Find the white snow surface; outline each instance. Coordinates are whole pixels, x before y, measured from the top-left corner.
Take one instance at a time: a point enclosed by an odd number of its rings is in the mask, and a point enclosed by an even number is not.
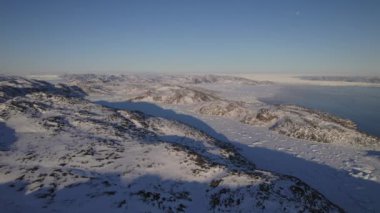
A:
[[[3,95],[0,99],[0,135],[6,134],[6,149],[0,149],[0,208],[2,212],[29,212],[31,208],[39,212],[192,212],[258,212],[310,212],[314,211],[325,212],[345,211],[350,212],[380,212],[380,155],[376,139],[371,144],[357,145],[353,143],[326,143],[292,138],[269,129],[269,124],[258,125],[241,121],[248,116],[253,120],[261,107],[269,107],[257,100],[258,93],[240,93],[238,88],[248,85],[259,88],[269,83],[236,78],[188,76],[155,78],[140,76],[80,76],[64,76],[69,86],[51,85],[16,77],[3,79],[0,89]],[[328,120],[338,127],[346,125],[345,130],[356,137],[365,137],[352,128],[350,121]],[[211,114],[199,112],[201,106],[211,106]],[[25,91],[14,89],[24,87],[30,88]],[[142,113],[130,112],[136,109]],[[32,89],[37,86],[44,88]]]

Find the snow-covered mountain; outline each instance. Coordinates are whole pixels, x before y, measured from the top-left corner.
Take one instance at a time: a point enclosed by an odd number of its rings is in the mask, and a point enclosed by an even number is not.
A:
[[[116,83],[120,82],[129,83],[160,83],[165,82],[169,84],[192,84],[215,83],[227,83],[242,84],[251,85],[268,84],[272,83],[268,81],[257,81],[241,77],[234,76],[220,75],[169,75],[151,74],[139,75],[135,74],[123,75],[110,75],[88,74],[67,74],[67,75],[60,76],[67,81],[85,82],[89,82],[93,83],[95,82],[110,83]]]
[[[204,102],[215,101],[219,99],[218,97],[210,93],[192,88],[185,87],[177,85],[162,85],[155,88],[150,89],[139,96],[138,96],[129,100],[134,101],[138,101],[151,102],[169,104],[189,104],[200,103]]]
[[[200,76],[150,75],[146,76],[138,75],[122,75],[118,76],[110,75],[92,75],[68,75],[64,76],[65,80],[72,86],[81,88],[85,91],[92,97],[100,96],[109,98],[120,101],[147,102],[159,104],[180,105],[193,105],[196,112],[202,115],[220,116],[234,119],[243,123],[255,126],[262,126],[287,136],[295,138],[319,142],[379,149],[380,147],[380,139],[376,137],[368,135],[357,130],[355,123],[349,120],[336,117],[336,116],[298,106],[290,105],[272,106],[263,104],[255,105],[241,101],[234,101],[219,96],[217,91],[206,89],[198,84],[224,85],[255,84],[262,85],[268,82],[259,82],[238,77],[210,75]]]
[[[270,106],[253,109],[249,107],[249,104],[243,102],[227,101],[223,101],[207,103],[198,108],[198,112],[202,114],[228,117],[253,126],[263,126],[279,133],[290,137],[325,143],[331,143],[358,147],[380,149],[380,139],[374,136],[371,136],[357,130],[355,123],[347,119],[340,118],[333,115],[293,105]]]
[[[0,108],[0,127],[14,134],[14,141],[0,152],[0,181],[0,205],[3,212],[26,212],[32,209],[39,212],[96,211],[116,212],[129,211],[161,211],[165,212],[200,211],[240,211],[247,212],[256,211],[307,212],[324,211],[333,212],[342,210],[304,182],[294,177],[256,169],[254,163],[245,159],[231,143],[219,141],[203,132],[182,123],[127,110],[117,110],[98,105],[83,98],[85,93],[75,86],[57,85],[45,82],[16,77],[1,77],[0,82],[1,99]]]
[[[103,96],[105,95],[118,97],[118,98],[123,100],[128,99],[137,99],[141,101],[150,101],[159,103],[176,104],[180,103],[184,104],[195,103],[202,101],[216,100],[216,98],[212,92],[201,88],[200,85],[214,83],[223,83],[241,85],[261,85],[270,84],[270,82],[258,81],[251,80],[244,78],[231,76],[211,75],[156,75],[152,74],[148,75],[106,75],[84,74],[82,75],[66,75],[62,76],[63,81],[68,85],[77,86],[81,88],[92,96]]]

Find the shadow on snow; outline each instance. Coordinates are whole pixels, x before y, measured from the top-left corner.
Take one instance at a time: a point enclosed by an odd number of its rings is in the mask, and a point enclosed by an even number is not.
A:
[[[1,122],[0,123],[0,151],[5,151],[9,150],[12,144],[17,140],[15,130],[7,126],[6,125],[5,123]]]
[[[296,157],[290,154],[265,148],[257,147],[252,147],[236,142],[230,140],[224,135],[219,133],[203,121],[190,115],[181,114],[169,109],[164,109],[154,104],[141,102],[140,103],[124,102],[115,103],[102,101],[96,103],[113,108],[140,111],[150,115],[178,121],[184,123],[201,130],[218,139],[225,142],[231,143],[237,147],[242,155],[256,164],[258,168],[265,170],[288,175],[295,176],[299,178],[323,194],[331,201],[337,204],[343,208],[354,212],[363,211],[380,211],[380,204],[378,200],[380,189],[380,185],[375,182],[353,177],[346,171],[340,170],[311,161]],[[72,188],[67,187],[55,192],[54,199],[60,199],[61,204],[70,203],[75,203],[77,198],[83,197],[95,205],[78,206],[85,211],[99,210],[103,206],[109,207],[113,206],[117,207],[115,211],[123,210],[125,204],[133,209],[134,201],[125,201],[126,193],[132,193],[132,197],[136,197],[137,201],[147,200],[152,202],[143,208],[148,208],[150,205],[155,207],[167,205],[165,208],[181,208],[180,203],[187,207],[189,202],[185,199],[178,203],[159,203],[159,199],[153,194],[148,193],[151,187],[153,190],[155,184],[170,184],[174,190],[184,189],[189,190],[204,189],[207,184],[195,182],[186,182],[183,186],[179,187],[178,181],[170,180],[163,180],[159,177],[150,175],[144,175],[138,178],[131,183],[125,183],[121,181],[120,174],[98,174],[98,176],[83,184],[80,184],[80,188],[76,187]],[[26,195],[22,192],[12,191],[9,186],[17,183],[13,181],[0,185],[0,202],[10,202],[15,201],[14,205],[22,203],[31,204],[28,200],[32,195],[36,195],[37,192]],[[104,180],[110,179],[111,185],[104,185]],[[166,195],[159,195],[169,197],[173,195],[165,191]],[[0,122],[1,126],[3,130],[5,125]],[[174,140],[176,136],[169,136]],[[53,206],[48,208],[54,208],[59,206]],[[71,196],[71,200],[66,198]]]
[[[206,123],[199,119],[189,115],[184,114],[180,114],[174,111],[169,109],[165,109],[155,104],[150,103],[146,102],[132,102],[128,101],[124,102],[116,102],[98,101],[94,103],[96,103],[105,106],[117,109],[124,109],[132,111],[139,111],[152,116],[159,117],[171,120],[175,120],[193,127],[204,132],[213,137],[224,142],[229,142],[228,138],[221,134],[216,131]]]
[[[260,147],[251,147],[231,140],[215,130],[202,120],[192,116],[178,113],[170,109],[165,109],[153,103],[141,102],[115,102],[99,101],[96,103],[109,107],[119,109],[123,109],[142,112],[151,115],[181,122],[198,129],[222,141],[231,143],[237,147],[242,155],[252,162],[256,164],[259,169],[276,172],[287,175],[296,176],[326,196],[328,199],[346,209],[359,211],[364,209],[368,211],[380,211],[380,202],[378,202],[378,198],[380,190],[380,184],[373,181],[357,178],[352,176],[346,171],[334,168],[311,161],[306,160],[284,152]],[[369,151],[367,155],[380,156],[379,152]],[[368,197],[365,199],[362,197]]]

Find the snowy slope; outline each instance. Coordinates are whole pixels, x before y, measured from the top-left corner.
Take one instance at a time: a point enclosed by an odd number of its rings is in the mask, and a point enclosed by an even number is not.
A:
[[[236,120],[254,126],[264,126],[271,130],[290,137],[325,143],[332,143],[347,146],[352,146],[380,150],[380,139],[358,131],[355,124],[349,120],[340,118],[333,115],[293,105],[272,106],[261,103],[251,94],[249,88],[255,85],[259,86],[267,84],[264,82],[259,82],[238,77],[209,75],[201,76],[185,76],[163,75],[150,76],[128,75],[117,76],[113,75],[67,75],[63,78],[68,81],[70,85],[83,89],[94,100],[122,101],[141,102],[146,102],[158,104],[181,105],[193,105],[199,114],[206,115],[220,116]],[[240,89],[238,90],[239,94],[234,93],[234,88],[247,88],[246,93]],[[234,100],[229,97],[223,96],[227,89]],[[236,100],[243,93],[245,93],[246,98],[238,101]],[[247,98],[253,100],[253,102],[246,102]]]
[[[239,153],[233,144],[215,139],[206,133],[183,123],[162,118],[125,110],[118,110],[102,106],[84,99],[85,91],[75,86],[55,85],[46,82],[25,79],[17,77],[1,77],[0,82],[1,99],[0,104],[1,127],[16,137],[0,143],[7,143],[8,149],[0,151],[0,207],[3,212],[28,212],[32,209],[38,212],[92,212],[96,211],[119,212],[129,211],[138,212],[227,211],[307,212],[322,211],[343,211],[318,192],[299,179],[291,176],[256,169],[254,163]]]
[[[156,75],[152,74],[148,75],[105,75],[85,74],[83,75],[66,75],[62,76],[62,81],[69,85],[78,86],[93,97],[98,96],[108,96],[108,98],[114,96],[114,100],[138,99],[138,100],[167,103],[179,104],[177,103],[187,104],[190,102],[198,102],[202,101],[215,100],[216,98],[212,92],[198,87],[204,84],[212,84],[219,83],[239,85],[266,85],[271,83],[269,81],[261,82],[239,77],[214,75]]]
[[[380,212],[379,198],[380,184],[380,174],[379,147],[378,138],[370,136],[356,130],[355,124],[351,121],[328,114],[292,105],[272,106],[259,102],[257,98],[272,92],[276,85],[262,85],[250,86],[234,82],[196,84],[196,90],[217,96],[217,100],[198,102],[193,104],[173,103],[165,103],[154,100],[147,100],[147,102],[130,102],[131,98],[137,95],[128,95],[129,92],[141,94],[150,88],[159,88],[164,85],[172,87],[178,86],[178,82],[168,81],[166,76],[155,81],[142,84],[140,88],[129,89],[131,84],[120,85],[115,87],[108,83],[103,84],[111,90],[123,91],[123,94],[111,95],[99,95],[91,93],[86,97],[92,100],[103,100],[98,103],[122,109],[139,110],[157,116],[180,121],[197,128],[215,137],[231,142],[243,156],[256,164],[258,168],[298,177],[305,181],[314,188],[321,192],[330,200],[342,207],[349,212]],[[179,86],[192,89],[194,85],[188,84]],[[293,123],[289,125],[284,118],[288,118]],[[146,78],[140,76],[139,82]]]
[[[207,92],[198,90],[194,88],[189,88],[177,85],[160,85],[155,88],[150,89],[141,95],[134,98],[130,99],[131,101],[140,102],[140,101],[149,102],[169,104],[191,104],[218,100],[219,98]]]
[[[357,130],[355,123],[349,120],[340,118],[332,115],[298,106],[292,105],[268,106],[251,108],[249,104],[242,102],[226,101],[203,104],[198,110],[198,114],[207,115],[220,116],[233,119],[253,126],[263,126],[271,130],[290,137],[325,143],[332,143],[341,145],[375,149],[380,150],[380,139],[374,136],[371,136]]]
[[[328,143],[311,142],[306,140],[292,139],[262,127],[256,127],[226,118],[211,116],[203,116],[199,118],[206,122],[218,132],[222,132],[229,140],[234,142],[243,155],[255,163],[258,168],[274,171],[294,176],[300,178],[321,192],[329,199],[343,208],[348,212],[378,212],[380,208],[379,196],[380,186],[380,165],[379,152],[366,149],[358,149],[352,146],[344,146]]]

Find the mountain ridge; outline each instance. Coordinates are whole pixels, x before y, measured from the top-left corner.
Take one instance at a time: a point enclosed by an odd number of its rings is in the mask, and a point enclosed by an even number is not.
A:
[[[250,211],[256,210],[265,211],[280,211],[291,212],[295,210],[310,212],[318,210],[335,211],[339,212],[343,210],[297,178],[256,169],[253,163],[247,160],[230,144],[219,141],[205,133],[181,123],[125,110],[118,110],[96,104],[77,95],[77,90],[67,92],[63,87],[44,82],[40,84],[31,80],[14,78],[12,79],[1,79],[0,90],[5,92],[0,109],[1,122],[16,131],[17,139],[8,151],[0,151],[2,173],[0,190],[9,192],[9,197],[0,196],[0,203],[10,209],[23,211],[31,207],[44,211],[61,211],[65,209],[90,211],[91,205],[117,212],[126,210],[138,210],[176,212],[186,211],[197,206],[204,211],[229,211],[233,210]],[[12,198],[24,200],[23,205],[12,202]],[[77,200],[70,198],[75,192]],[[196,197],[204,197],[203,202]]]

